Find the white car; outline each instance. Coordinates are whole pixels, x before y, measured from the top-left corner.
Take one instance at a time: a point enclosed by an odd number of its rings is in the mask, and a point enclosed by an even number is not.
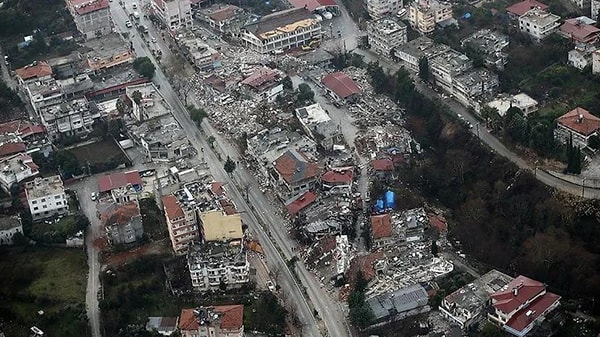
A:
[[[131,28],[132,26],[132,24],[128,19],[125,23],[125,24],[127,28]]]
[[[156,38],[153,37],[151,40],[152,43],[156,43],[157,39],[156,41]]]
[[[270,290],[268,291],[274,292],[276,289],[272,281],[268,281],[266,284],[268,289]]]
[[[91,199],[92,201],[96,201],[98,196],[96,192],[93,192],[91,195]]]

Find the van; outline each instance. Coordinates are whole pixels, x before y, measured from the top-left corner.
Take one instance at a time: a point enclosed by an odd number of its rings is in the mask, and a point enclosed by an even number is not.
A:
[[[404,8],[402,9],[397,13],[397,17],[400,18],[404,17],[407,13],[407,10]]]

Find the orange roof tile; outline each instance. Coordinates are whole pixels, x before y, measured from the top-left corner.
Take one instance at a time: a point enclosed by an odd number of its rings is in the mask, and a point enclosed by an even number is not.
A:
[[[210,307],[216,312],[222,314],[220,328],[226,330],[240,330],[243,326],[243,315],[244,305],[225,305],[223,306],[218,306]],[[194,309],[182,309],[179,322],[179,329],[183,331],[190,330],[197,330],[200,325],[194,314]]]
[[[355,94],[360,94],[361,90],[358,86],[350,77],[345,74],[341,72],[334,72],[323,77],[321,82],[329,89],[336,93],[336,95],[343,99],[351,96]]]
[[[276,160],[274,164],[275,169],[288,184],[293,184],[316,176],[319,170],[319,166],[315,163],[309,161],[305,154],[296,150],[288,150],[278,158]]]
[[[588,136],[600,129],[600,119],[581,107],[578,107],[561,116],[557,119],[557,123],[558,123],[576,132],[585,136]]]
[[[172,195],[162,196],[162,200],[166,215],[167,215],[168,219],[173,219],[183,217],[184,215],[183,209],[181,207],[176,197]]]
[[[391,215],[388,213],[384,213],[386,214],[374,215],[371,216],[371,223],[372,235],[374,239],[378,239],[392,236],[392,226]]]
[[[545,290],[545,285],[540,282],[521,275],[508,283],[505,290],[499,291],[491,295],[493,305],[496,309],[508,314],[509,313],[531,300],[540,293]],[[516,289],[516,296],[514,292]]]
[[[37,62],[37,64],[32,64],[15,70],[17,74],[22,80],[27,80],[35,78],[40,78],[48,76],[53,74],[51,66],[45,61]]]

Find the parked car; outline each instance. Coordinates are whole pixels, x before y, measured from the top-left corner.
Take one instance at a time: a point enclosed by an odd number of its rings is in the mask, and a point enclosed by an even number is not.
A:
[[[98,194],[95,192],[94,191],[91,195],[91,199],[92,201],[96,201],[98,197]]]

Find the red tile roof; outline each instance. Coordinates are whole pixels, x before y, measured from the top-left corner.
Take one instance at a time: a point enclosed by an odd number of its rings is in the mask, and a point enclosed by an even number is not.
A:
[[[109,7],[109,0],[70,0],[70,5],[74,7],[76,12],[80,15],[88,14],[95,11]]]
[[[116,208],[112,209],[110,213],[105,215],[105,219],[103,219],[105,225],[111,225],[118,224],[123,225],[128,224],[131,220],[133,218],[140,215],[140,210],[137,201],[131,201],[117,206]]]
[[[225,305],[223,306],[217,306],[211,307],[214,311],[222,314],[220,328],[226,330],[240,330],[243,326],[243,315],[244,305]],[[179,329],[183,331],[194,330],[198,330],[200,325],[194,314],[194,309],[182,309],[179,321]]]
[[[163,205],[167,218],[171,220],[176,218],[180,218],[184,216],[184,213],[176,197],[172,195],[167,195],[162,197],[162,201]]]
[[[311,204],[317,199],[318,195],[310,191],[306,191],[295,199],[285,205],[290,215],[294,215],[296,214]]]
[[[211,185],[211,191],[214,195],[221,196],[225,194],[225,192],[224,187],[223,189],[224,183],[222,182],[212,182]]]
[[[393,161],[388,159],[378,159],[372,161],[372,165],[374,170],[377,171],[393,171],[394,167]]]
[[[223,209],[223,210],[226,215],[231,215],[239,213],[235,207],[235,206],[231,200],[227,199],[222,199],[218,201]]]
[[[497,292],[491,295],[493,307],[507,314],[510,313],[545,290],[545,285],[538,281],[520,275],[508,284],[505,290]],[[516,296],[515,293],[515,288],[516,290]]]
[[[351,96],[355,94],[360,94],[361,90],[355,82],[349,77],[345,74],[341,72],[336,72],[327,75],[323,77],[321,81],[324,85],[335,93],[341,98],[344,99]]]
[[[442,232],[447,231],[448,226],[446,221],[444,217],[440,215],[428,214],[428,218],[431,226],[435,228],[438,232]]]
[[[37,125],[27,124],[19,130],[19,133],[24,137],[26,137],[35,134],[41,134],[45,133],[45,131],[44,127]]]
[[[547,10],[548,9],[548,5],[542,3],[534,0],[526,0],[512,5],[507,8],[507,12],[511,13],[515,15],[520,16],[524,14],[528,11],[537,7],[543,10]]]
[[[392,236],[392,226],[391,215],[388,213],[384,213],[386,214],[374,215],[371,216],[371,228],[373,239],[377,239],[384,238]]]
[[[289,0],[290,3],[296,8],[302,8],[306,6],[307,9],[312,12],[313,11],[318,8],[324,7],[337,6],[337,5],[334,0]]]
[[[130,171],[123,173],[116,173],[99,177],[98,179],[99,191],[104,192],[111,191],[112,189],[119,188],[125,186],[129,184],[134,185],[141,185],[142,181],[138,171]]]
[[[327,172],[322,175],[321,180],[326,183],[332,184],[343,183],[351,183],[353,180],[353,167],[347,167],[345,168],[335,168]]]
[[[264,67],[255,71],[248,77],[241,82],[242,83],[251,87],[257,90],[262,90],[277,80],[279,76],[279,72],[273,69]]]
[[[506,325],[517,331],[523,331],[537,319],[541,316],[547,314],[549,310],[555,307],[555,303],[559,301],[561,297],[553,293],[546,293],[532,302],[527,307],[520,310],[516,313],[507,321]]]
[[[275,169],[288,184],[293,184],[316,176],[319,170],[319,166],[315,163],[307,161],[309,160],[305,154],[294,149],[295,150],[289,150],[276,159],[274,166]]]
[[[565,21],[565,22],[560,28],[561,33],[570,37],[579,42],[589,42],[598,38],[598,34],[600,33],[600,29],[592,25],[587,24],[583,23],[577,18],[573,18]]]
[[[4,123],[0,124],[0,134],[17,133],[20,129],[23,122],[20,120],[14,120]]]
[[[572,130],[585,136],[588,136],[600,129],[600,118],[593,115],[583,108],[578,107],[573,110],[561,116],[557,119],[557,123],[558,123]]]
[[[26,150],[26,144],[22,142],[11,142],[0,145],[0,157],[2,157],[18,153],[25,152]]]
[[[374,263],[378,260],[382,259],[386,255],[381,251],[376,252],[367,255],[357,256],[352,260],[349,268],[348,273],[350,284],[354,284],[354,281],[358,272],[361,271],[365,280],[370,281],[376,276],[376,272],[374,268]]]
[[[41,61],[36,64],[31,64],[21,68],[16,69],[17,76],[19,76],[22,80],[26,80],[45,77],[53,74],[51,66],[45,61]]]

